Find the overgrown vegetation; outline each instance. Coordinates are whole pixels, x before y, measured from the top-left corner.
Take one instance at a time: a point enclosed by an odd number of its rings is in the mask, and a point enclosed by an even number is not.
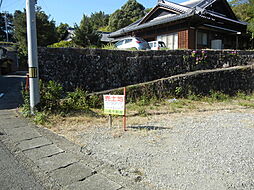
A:
[[[117,49],[115,45],[112,43],[108,43],[110,44],[104,45],[103,44],[102,49],[113,50]]]
[[[167,113],[190,112],[188,111],[203,110],[226,109],[231,106],[237,107],[238,106],[246,108],[254,108],[254,94],[247,94],[243,92],[239,92],[234,96],[230,96],[221,92],[215,91],[210,91],[209,95],[205,96],[200,95],[196,95],[190,92],[188,96],[182,97],[181,94],[181,86],[176,89],[177,98],[173,97],[164,98],[162,99],[158,99],[154,97],[142,95],[142,97],[135,102],[127,104],[127,109],[131,115],[132,114],[142,116],[147,116],[155,114]]]
[[[36,123],[41,124],[47,122],[47,116],[54,114],[58,114],[64,116],[72,114],[79,112],[80,113],[92,113],[91,108],[96,108],[100,107],[99,101],[97,97],[93,96],[88,96],[87,92],[79,88],[78,88],[73,92],[64,92],[63,87],[59,84],[53,81],[45,82],[40,81],[40,91],[41,97],[40,102],[37,106],[33,119]],[[30,113],[30,109],[29,94],[24,88],[22,92],[24,103],[21,108],[22,114],[26,117],[33,117]]]
[[[221,92],[215,91],[210,91],[209,95],[205,96],[193,94],[190,90],[188,96],[182,96],[183,89],[180,87],[175,88],[175,96],[171,96],[163,98],[157,98],[145,93],[134,99],[129,99],[127,105],[128,115],[146,117],[150,115],[161,113],[173,113],[197,110],[203,110],[216,109],[221,106],[224,110],[228,106],[238,106],[246,108],[254,108],[254,94],[250,94],[248,95],[243,92],[239,92],[234,96],[230,96]],[[28,91],[22,90],[24,101],[21,111],[25,117],[30,117],[38,124],[43,124],[47,123],[52,115],[57,115],[61,117],[72,116],[78,114],[89,116],[103,116],[103,102],[101,97],[97,95],[90,95],[85,91],[79,88],[72,92],[65,92],[60,84],[52,81],[44,83],[40,81],[41,100],[33,117],[30,115],[29,98]]]
[[[252,47],[251,47],[253,50],[254,46],[254,0],[233,0],[229,2],[231,3],[230,4],[232,8],[232,9],[236,15],[236,17],[240,20],[244,21],[248,23],[247,27],[248,33],[249,33]]]
[[[48,47],[55,48],[65,48],[78,47],[71,41],[61,41],[56,43],[55,43],[51,45],[48,45]]]

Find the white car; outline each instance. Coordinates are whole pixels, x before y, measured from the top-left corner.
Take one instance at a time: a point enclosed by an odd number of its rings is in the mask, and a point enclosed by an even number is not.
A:
[[[150,47],[148,43],[148,41],[147,43],[144,39],[137,37],[127,37],[129,38],[125,38],[118,41],[115,45],[118,49],[129,49],[133,48],[139,50],[145,50],[150,49]]]
[[[165,48],[166,48],[166,46],[164,42],[162,41],[152,41],[148,42],[151,49],[152,50],[159,50]]]

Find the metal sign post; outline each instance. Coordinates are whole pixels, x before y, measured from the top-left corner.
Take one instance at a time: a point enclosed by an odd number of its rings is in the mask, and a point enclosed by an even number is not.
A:
[[[28,50],[28,62],[29,70],[30,98],[30,103],[31,113],[34,114],[35,108],[36,105],[40,102],[39,83],[38,59],[37,50],[37,42],[36,25],[36,21],[35,8],[36,0],[26,0],[26,8],[27,26],[27,30]]]
[[[126,122],[126,106],[124,106],[124,110],[123,121],[123,130],[126,131],[127,131]],[[124,101],[126,105],[126,88],[125,86],[123,92],[124,90],[124,98],[125,100]]]
[[[109,128],[112,128],[112,115],[110,113],[109,118]]]

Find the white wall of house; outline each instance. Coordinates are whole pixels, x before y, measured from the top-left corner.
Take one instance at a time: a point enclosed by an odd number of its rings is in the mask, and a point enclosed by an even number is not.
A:
[[[178,49],[178,33],[171,33],[169,34],[157,36],[157,40],[159,41],[163,41],[165,44],[167,48],[171,49],[175,50],[173,49]]]

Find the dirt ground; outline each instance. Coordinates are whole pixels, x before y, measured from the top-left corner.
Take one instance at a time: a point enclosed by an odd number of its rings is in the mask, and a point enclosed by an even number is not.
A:
[[[222,102],[200,102],[185,100],[180,100],[175,102],[169,101],[162,103],[156,103],[145,106],[127,105],[127,131],[123,131],[122,122],[122,117],[113,117],[113,124],[110,128],[108,121],[108,117],[100,114],[96,116],[78,115],[69,117],[53,116],[51,119],[51,124],[46,126],[51,130],[60,135],[85,148],[87,152],[93,156],[117,168],[120,174],[127,177],[136,182],[142,183],[146,185],[148,189],[156,189],[161,190],[172,189],[250,189],[254,186],[254,182],[252,178],[254,174],[253,146],[254,142],[254,110],[248,102],[235,100]],[[100,110],[96,112],[101,113]]]

